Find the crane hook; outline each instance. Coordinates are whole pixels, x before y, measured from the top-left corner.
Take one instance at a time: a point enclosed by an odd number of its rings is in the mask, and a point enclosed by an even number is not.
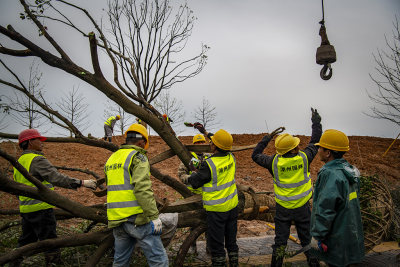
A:
[[[329,63],[324,65],[320,72],[320,77],[324,80],[328,80],[332,77],[332,73],[333,71],[332,72],[331,64]],[[327,75],[327,73],[329,69],[329,73]]]

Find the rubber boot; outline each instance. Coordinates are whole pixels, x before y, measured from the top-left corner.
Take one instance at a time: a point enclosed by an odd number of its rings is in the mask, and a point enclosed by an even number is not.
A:
[[[309,251],[305,252],[305,253],[307,260],[307,262],[309,267],[320,267],[320,264],[318,258],[312,255],[311,255],[310,251]]]
[[[271,267],[282,267],[283,263],[283,259],[282,257],[278,257],[276,254],[272,254],[271,263]]]
[[[212,266],[215,267],[224,267],[228,266],[226,264],[226,257],[224,256],[216,256],[218,257],[213,257],[211,258],[212,262]]]
[[[228,253],[229,261],[229,266],[232,267],[237,267],[239,266],[238,261],[238,252],[230,252]]]

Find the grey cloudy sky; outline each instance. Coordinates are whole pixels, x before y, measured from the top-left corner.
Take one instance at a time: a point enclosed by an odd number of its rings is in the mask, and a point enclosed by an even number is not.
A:
[[[368,112],[371,104],[366,91],[372,92],[377,88],[368,75],[375,75],[373,54],[379,49],[386,49],[385,35],[391,40],[395,15],[400,20],[400,0],[325,0],[325,18],[328,36],[337,53],[337,61],[333,65],[333,77],[328,81],[324,81],[319,77],[320,65],[315,64],[315,52],[320,43],[318,23],[321,19],[321,1],[304,0],[300,1],[290,0],[188,0],[188,4],[198,18],[184,55],[193,55],[199,51],[201,44],[206,44],[211,47],[208,53],[208,63],[201,74],[173,87],[169,93],[182,101],[187,114],[186,120],[191,120],[191,112],[201,103],[203,96],[215,107],[221,122],[220,127],[234,133],[258,133],[270,131],[284,125],[289,133],[307,135],[311,134],[310,107],[317,108],[321,115],[324,129],[335,128],[343,131],[349,135],[375,136],[395,138],[399,131],[399,127],[389,122],[368,117],[362,112]],[[76,86],[88,96],[91,126],[87,131],[97,136],[103,135],[103,113],[105,97],[95,89],[72,77],[64,75],[61,71],[44,67],[44,81],[48,94],[55,99],[64,91]],[[0,25],[12,24],[17,31],[24,32],[25,26],[17,19],[21,8],[15,0],[0,0]],[[74,53],[74,59],[79,58],[84,66],[90,68],[90,62],[87,54],[88,50],[86,39],[76,48],[77,42],[64,32],[54,33],[59,43]],[[100,14],[102,5],[105,1],[80,1],[89,9]],[[2,59],[19,69],[27,66],[28,59],[18,59],[18,63],[9,57],[0,55]],[[10,122],[7,132],[16,133],[22,129]],[[193,135],[194,131],[189,128],[182,134]],[[30,32],[29,35],[37,39],[37,32]],[[2,91],[7,92],[6,88],[0,87]],[[1,44],[9,40],[0,40]]]

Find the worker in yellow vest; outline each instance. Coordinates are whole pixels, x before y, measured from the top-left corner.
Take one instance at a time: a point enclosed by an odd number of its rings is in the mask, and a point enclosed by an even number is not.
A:
[[[19,145],[23,151],[21,156],[18,161],[31,175],[43,183],[49,189],[54,190],[54,185],[57,186],[70,189],[76,189],[82,186],[92,189],[96,189],[96,181],[92,180],[82,180],[70,177],[66,175],[59,173],[55,167],[44,157],[42,150],[43,146],[42,142],[46,140],[36,129],[26,129],[21,132],[18,137]],[[56,227],[56,221],[53,209],[54,206],[40,200],[24,196],[19,196],[19,202],[20,214],[22,218],[22,234],[17,242],[19,247],[41,240],[53,238],[57,238]],[[59,261],[60,253],[58,249],[45,252],[45,258],[47,266],[52,263]],[[18,170],[14,168],[14,181],[28,186],[35,187],[33,183],[26,179]],[[19,266],[23,259],[18,259],[12,263],[12,266]]]
[[[106,140],[108,139],[109,142],[112,142],[112,137],[114,126],[116,122],[117,121],[121,119],[120,115],[115,115],[117,116],[110,116],[104,123],[104,129],[105,135],[103,139]]]
[[[178,176],[183,183],[187,185],[188,189],[195,194],[200,194],[202,193],[201,188],[195,189],[192,188],[190,184],[188,184],[188,179],[193,171],[190,170],[182,163],[181,162],[178,168]],[[193,157],[192,165],[195,170],[194,171],[196,171],[204,160],[211,156],[211,154],[209,153],[197,152],[191,152],[191,153]],[[206,140],[204,136],[202,134],[198,134],[193,137],[193,144],[197,144],[199,145],[203,144],[206,144]]]
[[[287,133],[281,134],[276,138],[275,143],[276,154],[270,156],[262,153],[268,144],[277,133],[266,134],[253,150],[252,158],[254,162],[268,170],[271,174],[273,178],[276,205],[275,224],[275,244],[272,246],[273,250],[271,264],[272,267],[283,265],[283,258],[278,256],[277,250],[285,249],[290,232],[292,221],[294,221],[297,233],[303,247],[308,246],[311,241],[310,229],[311,207],[309,201],[312,196],[312,183],[310,175],[310,165],[314,158],[318,152],[318,147],[315,145],[320,139],[322,132],[321,118],[316,109],[311,108],[312,134],[311,139],[307,147],[303,150],[299,150],[300,139]],[[319,266],[318,260],[312,256],[310,252],[306,251],[307,262],[309,266]]]
[[[147,259],[148,266],[168,266],[168,258],[160,237],[162,230],[162,225],[153,192],[150,177],[150,165],[146,154],[146,150],[149,146],[148,132],[144,126],[140,124],[134,124],[130,126],[125,134],[126,138],[126,143],[121,145],[120,149],[113,153],[106,163],[104,169],[107,185],[107,205],[108,227],[113,229],[113,233],[115,241],[113,266],[129,266],[130,258],[136,244],[142,249]]]
[[[195,123],[194,127],[211,139],[211,150],[213,154],[202,163],[198,171],[192,173],[188,180],[190,184],[194,189],[201,188],[202,192],[203,207],[205,208],[207,216],[207,245],[211,254],[212,266],[226,266],[226,256],[225,247],[228,253],[229,261],[230,266],[238,266],[238,248],[236,240],[237,235],[238,203],[238,195],[235,177],[236,163],[234,155],[230,152],[233,142],[232,135],[223,129],[218,130],[214,135],[206,131],[201,123]]]

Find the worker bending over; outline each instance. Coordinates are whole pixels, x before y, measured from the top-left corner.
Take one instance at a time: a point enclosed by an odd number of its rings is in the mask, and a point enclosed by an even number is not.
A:
[[[104,129],[105,135],[103,139],[106,140],[108,139],[109,142],[112,142],[112,137],[114,126],[116,122],[116,121],[120,120],[120,115],[115,115],[117,116],[112,116],[107,119],[104,123]]]
[[[204,160],[211,156],[211,154],[209,153],[197,152],[190,152],[193,157],[192,164],[192,169],[194,170],[190,170],[181,162],[178,168],[178,176],[183,183],[187,185],[188,189],[195,194],[202,194],[201,187],[197,189],[193,189],[191,185],[189,184],[188,183],[188,179],[192,173],[193,171],[197,171],[201,164]],[[202,134],[198,134],[193,137],[193,144],[206,144],[206,140],[204,136]]]
[[[234,155],[230,151],[232,147],[233,141],[231,134],[222,129],[218,130],[215,134],[208,134],[201,123],[196,123],[194,127],[211,139],[211,150],[213,154],[202,163],[198,171],[191,174],[188,181],[194,189],[202,188],[202,192],[203,206],[206,210],[207,220],[207,245],[210,249],[212,260],[212,266],[226,266],[226,254],[224,246],[228,252],[230,266],[238,266],[238,247],[236,242],[237,230],[238,208],[238,196],[235,178],[236,163]]]
[[[360,173],[357,168],[349,164],[342,156],[349,150],[349,141],[346,135],[342,132],[337,130],[329,129],[324,132],[320,140],[316,145],[320,147],[318,153],[320,160],[326,164],[319,170],[317,180],[315,186],[315,193],[313,199],[313,206],[311,218],[311,225],[312,245],[317,251],[317,256],[324,261],[331,267],[340,266],[346,266],[361,263],[365,255],[363,228],[361,217],[360,204],[359,195],[360,197]]]
[[[36,129],[28,129],[22,131],[18,137],[20,148],[24,150],[18,161],[31,175],[40,181],[49,189],[54,190],[54,186],[57,186],[70,189],[76,189],[82,186],[95,190],[96,188],[96,181],[92,180],[82,180],[70,177],[66,175],[59,173],[55,167],[45,158],[42,151],[43,147],[42,142],[46,140]],[[19,196],[19,204],[20,214],[22,218],[22,234],[18,240],[18,247],[33,243],[39,240],[43,240],[53,238],[57,238],[56,227],[56,221],[53,209],[53,206],[43,201],[24,196]],[[53,263],[60,263],[60,251],[57,249],[46,251],[45,256],[46,266],[50,266]],[[18,170],[14,168],[14,181],[29,186],[34,187],[36,186],[23,176]],[[20,266],[22,259],[17,259],[9,265],[11,266]]]
[[[300,139],[287,133],[279,135],[275,141],[276,154],[270,156],[262,153],[268,144],[277,133],[276,131],[263,137],[253,151],[252,158],[257,164],[267,169],[273,177],[276,206],[276,213],[274,218],[275,224],[275,244],[272,246],[273,250],[271,262],[271,267],[282,266],[283,258],[278,256],[278,250],[285,249],[290,233],[290,228],[293,220],[295,224],[297,233],[303,248],[311,243],[310,224],[311,209],[309,201],[312,195],[312,186],[310,174],[310,165],[319,150],[315,144],[319,141],[322,133],[321,118],[316,109],[312,109],[312,132],[311,139],[307,147],[303,151],[299,149]],[[309,266],[319,266],[318,260],[310,255],[309,251],[305,252]]]
[[[107,188],[107,205],[108,227],[113,229],[113,233],[115,241],[113,267],[129,266],[130,258],[136,244],[141,247],[146,258],[149,266],[168,266],[168,258],[160,237],[162,230],[162,225],[153,192],[150,177],[150,165],[146,154],[146,150],[149,146],[148,133],[145,127],[139,124],[132,124],[126,132],[126,142],[107,160],[104,170],[106,176]]]

